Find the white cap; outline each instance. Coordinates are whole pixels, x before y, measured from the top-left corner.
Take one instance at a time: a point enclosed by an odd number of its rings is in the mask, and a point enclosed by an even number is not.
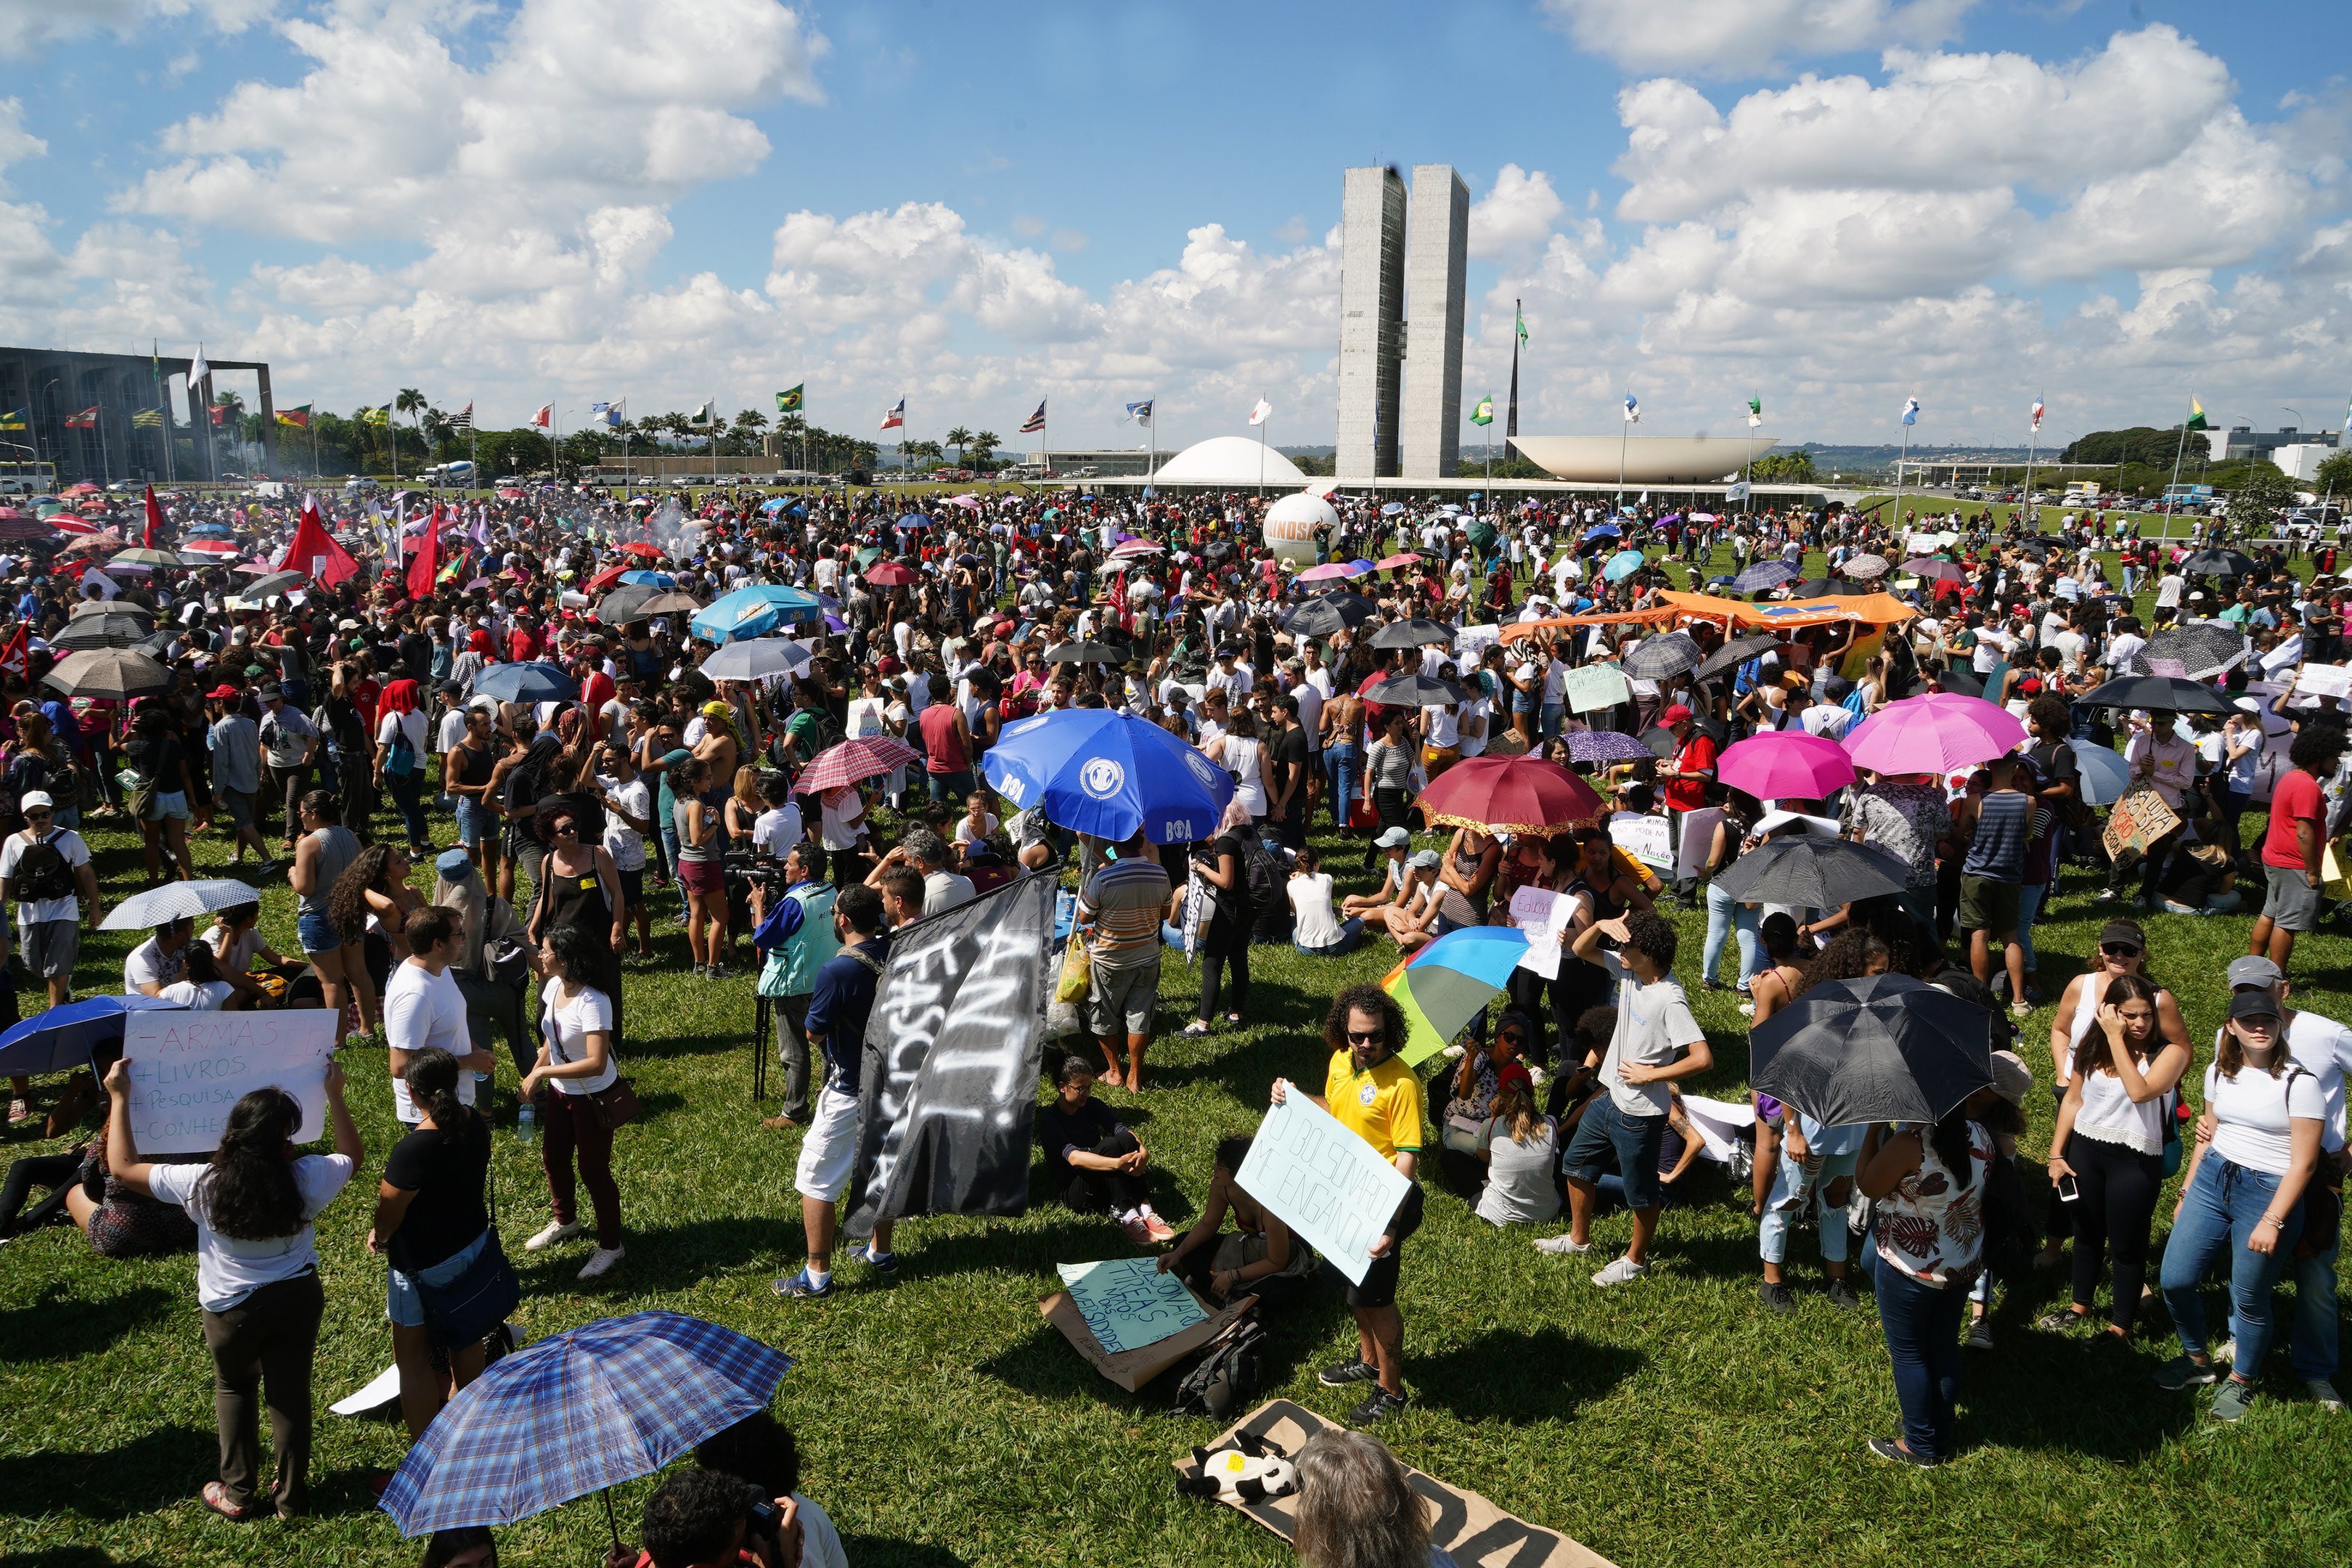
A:
[[[20,798],[20,809],[37,807],[54,808],[54,802],[47,793],[40,791],[31,791],[24,794]]]

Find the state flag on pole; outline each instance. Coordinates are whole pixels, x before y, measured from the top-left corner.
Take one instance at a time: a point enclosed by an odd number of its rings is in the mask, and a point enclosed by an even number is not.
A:
[[[1640,422],[1640,414],[1638,401],[1634,395],[1627,394],[1623,401],[1623,421],[1628,424]]]
[[[99,420],[100,409],[96,405],[74,414],[68,414],[62,421],[67,428],[96,428]]]
[[[372,425],[389,425],[392,412],[392,405],[388,405],[364,407],[362,412],[362,422]]]
[[[1470,417],[1472,423],[1483,426],[1490,425],[1494,418],[1494,405],[1491,395],[1486,395],[1477,403]]]
[[[803,410],[804,382],[786,390],[778,392],[775,395],[778,413],[797,413]]]
[[[131,416],[131,422],[134,426],[145,428],[161,428],[163,423],[163,416],[161,410],[153,408],[135,410]]]
[[[1906,426],[1915,426],[1920,410],[1919,400],[1915,396],[1907,398],[1901,417],[1901,423]]]
[[[1126,405],[1126,412],[1129,418],[1139,424],[1149,424],[1152,421],[1153,405],[1151,399]]]
[[[533,426],[542,429],[551,429],[553,415],[552,404],[541,405],[530,422]]]
[[[713,422],[715,399],[708,399],[695,410],[690,418],[690,423],[698,427],[709,427]]]
[[[1040,432],[1045,428],[1046,416],[1046,401],[1042,399],[1034,412],[1019,428],[1019,433],[1024,434]]]
[[[1752,395],[1748,403],[1748,423],[1751,429],[1761,426],[1760,396]]]
[[[2042,426],[2045,412],[2044,401],[2037,397],[2031,409],[2031,430],[2037,433]]]
[[[449,417],[446,422],[447,427],[453,430],[461,430],[471,431],[474,427],[474,405],[470,400],[464,409],[457,414]]]
[[[906,398],[902,395],[900,399],[886,412],[878,427],[881,431],[903,427],[905,422]]]
[[[2192,395],[2190,415],[2184,427],[2186,430],[2196,431],[2207,430],[2210,427],[2200,402]]]
[[[308,428],[311,422],[313,405],[307,404],[295,407],[282,408],[275,411],[275,420],[280,425],[297,428]]]
[[[1272,405],[1262,397],[1253,408],[1248,418],[1248,424],[1254,426],[1261,425],[1269,417],[1273,410]]]
[[[188,371],[188,383],[192,387],[204,381],[210,374],[210,368],[200,344]]]

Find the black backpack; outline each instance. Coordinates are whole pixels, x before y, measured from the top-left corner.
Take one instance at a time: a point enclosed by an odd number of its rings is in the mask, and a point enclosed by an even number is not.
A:
[[[1293,929],[1293,913],[1286,890],[1290,868],[1282,853],[1254,832],[1242,835],[1243,866],[1247,886],[1249,923],[1255,937],[1275,942],[1288,941]]]
[[[2016,1163],[1995,1155],[1987,1167],[1986,1186],[1982,1198],[1983,1231],[1982,1265],[1995,1280],[2013,1285],[2030,1278],[2032,1261],[2040,1245],[2030,1203]]]
[[[22,901],[44,901],[59,900],[75,895],[76,886],[73,866],[55,845],[66,830],[58,828],[46,837],[31,843],[23,850],[11,880],[16,897]]]
[[[1178,1385],[1172,1408],[1174,1414],[1204,1414],[1221,1422],[1230,1419],[1234,1411],[1246,1406],[1263,1384],[1263,1349],[1267,1336],[1254,1316],[1244,1316],[1228,1328]]]

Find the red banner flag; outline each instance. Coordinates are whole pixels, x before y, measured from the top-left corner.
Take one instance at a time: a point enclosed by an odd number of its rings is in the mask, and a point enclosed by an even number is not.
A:
[[[331,538],[320,519],[314,501],[306,501],[294,538],[275,569],[300,571],[318,579],[331,588],[359,573],[357,562]]]
[[[142,547],[151,549],[157,548],[163,521],[162,510],[152,485],[145,486],[143,494],[145,521]]]
[[[442,510],[437,501],[434,507],[425,534],[409,557],[406,569],[407,592],[412,600],[421,601],[426,599],[434,590],[439,561],[439,542],[442,524]]]
[[[19,622],[5,644],[0,644],[0,670],[22,679],[28,678],[28,628],[25,623]]]

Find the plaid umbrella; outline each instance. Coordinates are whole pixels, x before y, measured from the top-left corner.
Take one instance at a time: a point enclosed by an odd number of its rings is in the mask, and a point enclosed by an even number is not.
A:
[[[1770,560],[1750,565],[1734,578],[1731,584],[1735,592],[1746,594],[1763,591],[1797,579],[1801,574],[1797,569],[1781,561]]]
[[[446,1405],[401,1464],[380,1501],[407,1537],[460,1525],[507,1525],[599,1489],[654,1473],[701,1440],[766,1407],[792,1359],[775,1350],[708,1321],[673,1312],[649,1311],[593,1322],[551,1337],[496,1362]]]
[[[793,783],[794,792],[822,794],[919,762],[921,756],[904,742],[887,735],[845,741],[818,754]]]
[[[2134,659],[2132,673],[2154,673],[2148,661],[2158,659],[2178,660],[2190,679],[2211,679],[2248,658],[2247,639],[2236,626],[2225,622],[2201,621],[2156,633]]]
[[[1580,763],[1593,763],[1652,760],[1653,754],[1649,748],[1635,737],[1611,731],[1572,731],[1565,737],[1570,760]]]
[[[1684,632],[1672,632],[1642,639],[1619,663],[1626,676],[1640,679],[1661,679],[1691,670],[1702,662],[1703,655],[1696,643]]]

